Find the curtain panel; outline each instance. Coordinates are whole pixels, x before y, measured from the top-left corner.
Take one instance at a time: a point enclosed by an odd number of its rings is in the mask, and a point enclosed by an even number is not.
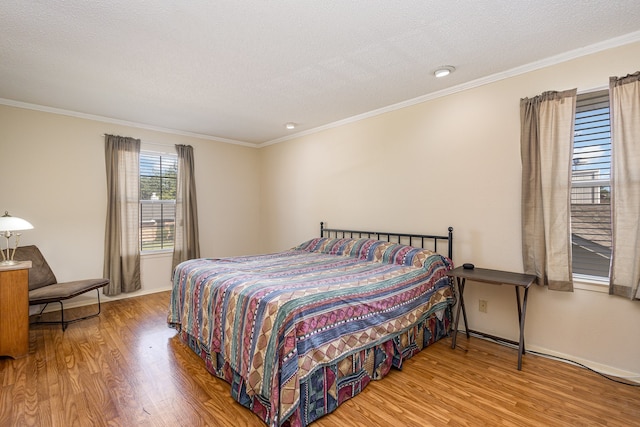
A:
[[[525,273],[537,275],[539,285],[547,285],[549,289],[563,291],[573,291],[570,225],[571,164],[577,89],[559,92],[551,91],[532,98],[520,99],[521,131],[522,189],[522,250]]]
[[[612,245],[613,246],[609,293],[633,299],[640,299],[640,187],[640,72],[619,78],[610,77],[610,104],[612,148]]]
[[[176,145],[176,149],[178,157],[178,166],[176,200],[176,208],[175,229],[174,248],[172,266],[172,271],[180,263],[187,260],[200,257],[199,233],[198,226],[197,203],[194,169],[194,162],[193,147],[186,145]]]
[[[105,153],[107,184],[107,211],[105,233],[104,267],[104,277],[110,279],[110,284],[103,289],[105,295],[114,296],[124,292],[132,292],[141,289],[140,269],[139,232],[139,163],[140,139],[110,135],[105,135]]]

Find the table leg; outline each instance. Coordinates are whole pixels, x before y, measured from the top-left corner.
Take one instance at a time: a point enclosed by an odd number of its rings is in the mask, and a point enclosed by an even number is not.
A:
[[[457,308],[455,321],[451,348],[455,349],[456,345],[458,329],[461,311],[464,319],[467,338],[469,338],[468,323],[467,324],[466,310],[464,306],[464,301],[463,296],[465,284],[465,279],[456,277],[456,283],[457,281],[459,299]]]
[[[522,305],[518,286],[515,286],[515,288],[517,302],[518,313],[518,317],[519,327],[522,323]],[[524,342],[524,338],[522,338],[522,343],[523,341],[522,348],[522,354],[526,353]],[[522,329],[521,332],[523,332]]]
[[[524,297],[521,308],[520,303],[520,298],[519,294],[518,287],[516,287],[516,292],[518,300],[518,303],[520,327],[519,351],[518,356],[518,370],[521,370],[522,366],[522,356],[525,351],[524,336],[525,322],[526,308],[528,296],[528,292],[529,288],[525,288]]]
[[[469,331],[465,305],[462,296],[463,291],[461,291],[461,303],[463,318],[465,326],[465,330],[467,338],[468,339],[470,338],[470,334]],[[465,280],[467,279],[463,279],[462,283],[462,287],[464,291],[465,284]]]

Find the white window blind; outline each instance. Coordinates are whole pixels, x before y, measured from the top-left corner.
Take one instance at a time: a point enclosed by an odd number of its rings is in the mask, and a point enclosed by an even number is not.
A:
[[[573,156],[571,202],[571,225],[573,268],[574,274],[600,279],[608,278],[611,255],[611,207],[610,200],[611,138],[609,108],[609,94],[606,90],[577,95]]]
[[[177,175],[177,155],[163,153],[141,152],[140,158],[140,249],[144,252],[148,252],[168,250],[173,248],[175,224],[175,206]]]

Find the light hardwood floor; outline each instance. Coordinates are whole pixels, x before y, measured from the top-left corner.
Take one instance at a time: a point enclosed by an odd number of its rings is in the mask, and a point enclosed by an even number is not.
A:
[[[29,356],[16,360],[0,357],[0,426],[265,426],[258,418],[231,398],[228,384],[205,371],[203,361],[175,338],[175,330],[167,328],[166,319],[169,293],[162,293],[105,303],[100,317],[70,325],[64,334],[58,326],[35,326],[30,329]],[[529,354],[524,356],[522,372],[516,369],[517,351],[475,338],[468,340],[460,336],[457,350],[450,349],[450,338],[440,341],[406,362],[402,371],[393,370],[384,380],[371,383],[363,392],[314,424],[319,427],[348,426],[553,426],[584,425],[623,426],[640,425],[640,389],[614,383],[583,369]],[[81,314],[96,307],[80,307],[69,314]]]

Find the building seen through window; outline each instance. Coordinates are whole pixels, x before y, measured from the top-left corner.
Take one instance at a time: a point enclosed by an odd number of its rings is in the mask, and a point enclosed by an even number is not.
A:
[[[609,94],[607,90],[578,95],[577,99],[572,167],[571,214],[571,226],[573,273],[601,280],[608,278],[611,255],[611,202],[610,198],[611,140],[609,109]]]
[[[177,156],[165,153],[141,152],[140,158],[140,249],[144,252],[160,251],[173,249],[175,224],[175,207],[177,176]]]

